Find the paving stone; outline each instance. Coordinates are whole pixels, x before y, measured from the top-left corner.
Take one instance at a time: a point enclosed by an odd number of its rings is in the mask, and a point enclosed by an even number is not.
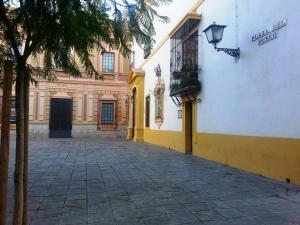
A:
[[[33,219],[30,223],[30,225],[42,225],[40,224],[45,225],[58,225],[59,221],[59,217],[55,218],[48,218],[44,219],[46,218],[39,219],[41,218],[35,219]]]
[[[234,208],[229,208],[231,209],[216,209],[216,213],[217,212],[224,217],[228,219],[243,217],[245,217],[245,214],[240,211],[239,210]]]
[[[168,216],[158,216],[154,217],[143,219],[144,224],[147,225],[174,225],[171,220]]]
[[[54,217],[58,217],[62,214],[63,210],[62,208],[49,208],[47,209],[39,210],[35,213],[34,218],[45,218]]]
[[[224,220],[224,217],[223,217],[214,211],[210,210],[212,211],[203,211],[195,212],[194,215],[199,219],[202,221],[209,221],[220,220]]]
[[[85,209],[87,207],[86,202],[86,200],[76,199],[78,200],[66,200],[65,205],[66,208],[80,208]]]
[[[30,168],[29,183],[29,213],[30,225],[153,225],[255,225],[299,225],[300,217],[300,187],[276,181],[243,171],[191,156],[182,154],[159,147],[143,143],[135,143],[120,139],[75,138],[71,139],[30,139]],[[8,218],[10,222],[13,205],[13,182],[14,154],[12,149],[10,161],[8,205]]]
[[[170,214],[168,215],[172,223],[172,224],[177,225],[189,223],[194,223],[199,221],[200,220],[196,218],[193,214],[189,213],[177,213],[175,214]]]
[[[193,204],[184,204],[185,208],[188,210],[192,212],[207,211],[211,209],[212,208],[208,205],[210,204],[204,203],[195,203]]]
[[[140,217],[141,219],[150,217],[157,216],[165,215],[166,213],[163,208],[155,207],[147,207],[149,208],[145,208],[139,209]]]

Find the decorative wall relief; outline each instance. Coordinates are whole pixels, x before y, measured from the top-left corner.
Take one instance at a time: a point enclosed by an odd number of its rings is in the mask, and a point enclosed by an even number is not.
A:
[[[165,87],[165,83],[164,81],[161,77],[161,69],[159,64],[155,69],[156,76],[157,78],[153,92],[155,99],[155,123],[157,124],[158,128],[160,128],[163,122],[164,116],[164,99]]]

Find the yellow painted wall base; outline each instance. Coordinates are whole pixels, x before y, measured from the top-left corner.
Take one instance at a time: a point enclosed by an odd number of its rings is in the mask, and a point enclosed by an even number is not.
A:
[[[144,141],[152,144],[157,145],[175,150],[184,154],[185,150],[184,132],[169,131],[155,130],[145,129],[144,132]]]
[[[193,155],[244,170],[283,181],[289,178],[293,184],[300,184],[300,139],[295,139],[273,138],[227,135],[197,133],[197,137],[194,141]],[[144,134],[144,141],[156,145],[172,149],[182,153],[185,153],[185,141],[183,132],[166,131],[145,129]]]
[[[143,142],[144,140],[144,129],[135,129],[134,134],[135,134],[133,140],[133,141],[138,142]]]
[[[242,169],[269,177],[285,181],[286,177],[290,179],[292,183],[300,184],[300,140],[296,139],[273,138],[261,137],[238,136],[230,135],[211,134],[197,133],[197,147],[194,151],[194,155],[225,164],[234,167]]]

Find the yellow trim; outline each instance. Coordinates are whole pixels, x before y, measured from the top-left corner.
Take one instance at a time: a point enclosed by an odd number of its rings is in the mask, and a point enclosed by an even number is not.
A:
[[[152,51],[151,53],[147,58],[138,68],[142,69],[144,65],[155,55],[166,42],[170,38],[170,34],[169,34],[163,38],[156,46]],[[177,27],[177,31],[179,25],[188,15],[193,16],[197,16],[194,14],[198,13],[196,11],[201,5],[205,0],[197,0],[197,1],[189,11],[179,23],[172,31],[174,31]],[[198,16],[199,18],[199,15]]]
[[[184,18],[179,22],[173,30],[169,33],[169,37],[172,37],[179,29],[188,19],[196,19],[200,20],[201,19],[201,15],[193,13],[189,13],[187,14],[186,14]]]
[[[129,124],[127,137],[128,139],[132,139],[133,138],[134,141],[143,141],[144,137],[144,79],[145,75],[143,71],[141,70],[132,70],[130,74],[129,75],[129,95],[131,98],[133,88],[135,87],[136,89],[135,102],[135,116],[134,114],[135,122],[134,133],[134,137],[132,137],[133,130],[133,128],[129,126],[131,125],[132,117],[131,113],[132,113],[131,103],[130,101],[129,114]]]
[[[300,185],[300,139],[275,138],[267,137],[258,137],[231,135],[197,133],[196,136],[196,140],[193,139],[194,146],[193,155],[251,172],[283,181],[289,178],[291,182]],[[144,141],[153,144],[172,149],[185,154],[185,136],[183,131],[167,131],[146,129],[144,132]]]
[[[131,84],[133,84],[137,78],[138,77],[140,76],[143,77],[145,76],[145,72],[144,71],[139,69],[137,70],[138,69],[134,69],[131,71],[130,72],[128,76],[128,81],[129,79],[128,83]]]
[[[191,8],[189,12],[192,13],[197,13],[197,10],[202,4],[205,0],[198,0],[195,5]]]
[[[133,129],[129,127],[127,129],[127,138],[128,140],[132,140],[133,139],[132,132]]]
[[[197,137],[198,141],[198,146],[194,154],[201,157],[252,172],[284,181],[288,177],[293,183],[300,184],[300,139],[294,139],[276,138],[260,137],[238,136],[231,135],[210,134],[198,133]]]
[[[149,129],[145,129],[144,132],[144,141],[149,143],[167,148],[178,151],[178,152],[185,153],[185,143],[184,132],[173,131],[155,130]]]

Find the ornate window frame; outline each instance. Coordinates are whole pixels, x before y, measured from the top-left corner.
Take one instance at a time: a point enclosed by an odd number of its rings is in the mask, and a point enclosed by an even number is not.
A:
[[[165,87],[165,83],[163,79],[161,77],[161,73],[160,66],[158,66],[159,71],[156,73],[157,79],[153,92],[155,101],[155,123],[157,124],[158,128],[160,128],[164,120],[164,99]]]

